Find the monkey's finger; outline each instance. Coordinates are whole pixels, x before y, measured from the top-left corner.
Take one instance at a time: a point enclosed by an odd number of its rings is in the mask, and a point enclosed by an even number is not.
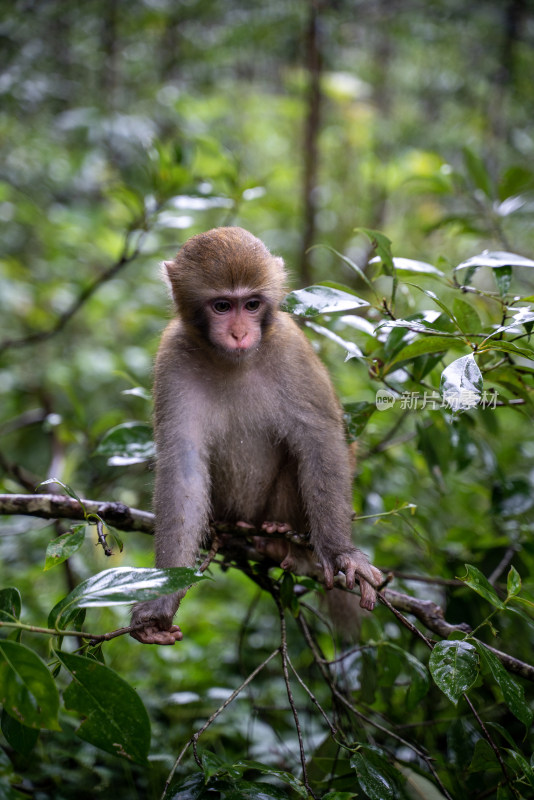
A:
[[[280,567],[285,570],[290,570],[290,571],[294,568],[295,564],[294,560],[290,553],[289,552],[280,564]]]
[[[155,626],[148,626],[140,630],[132,632],[131,636],[142,643],[146,644],[173,645],[184,637],[179,627],[174,625],[168,630],[162,630]]]
[[[326,589],[332,589],[334,584],[334,574],[332,566],[329,563],[323,562],[324,582]]]
[[[366,581],[362,578],[360,581],[360,607],[372,611],[374,608],[376,601],[376,592],[374,588]]]
[[[344,569],[346,581],[346,587],[350,590],[354,589],[356,575],[355,568],[354,564],[349,561]]]

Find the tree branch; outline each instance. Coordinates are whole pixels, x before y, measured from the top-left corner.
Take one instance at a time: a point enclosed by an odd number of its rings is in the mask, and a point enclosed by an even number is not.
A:
[[[142,510],[131,508],[121,503],[96,501],[82,498],[80,503],[69,496],[52,494],[0,494],[0,515],[27,515],[51,520],[61,518],[84,521],[87,514],[98,515],[104,522],[121,530],[154,534],[154,514]],[[453,632],[469,633],[470,626],[462,622],[454,624],[446,621],[442,608],[432,601],[416,598],[386,587],[380,594],[380,599],[393,613],[404,612],[413,615],[430,631],[445,639]],[[218,549],[227,552],[236,547],[236,541],[255,535],[265,536],[265,532],[252,529],[245,529],[226,524],[215,524],[211,526],[216,535],[222,534],[222,539],[217,539],[205,562],[204,570],[213,559]],[[509,671],[534,683],[534,666],[487,645]],[[306,546],[306,537],[297,537],[294,532],[279,535],[288,540]],[[426,641],[426,637],[408,620],[402,617],[401,622],[413,633]],[[255,560],[266,560],[264,555],[250,548],[250,556]],[[344,576],[335,580],[339,588],[344,588]],[[243,541],[238,541],[239,547],[243,551]],[[320,580],[320,575],[314,573],[313,577]]]
[[[154,527],[154,515],[149,512],[131,508],[119,502],[102,502],[82,498],[83,507],[79,502],[69,496],[54,494],[37,494],[33,495],[19,494],[0,494],[0,515],[19,515],[32,516],[51,520],[62,518],[83,521],[87,514],[96,514],[101,517],[103,521],[121,530],[142,532],[152,534]]]

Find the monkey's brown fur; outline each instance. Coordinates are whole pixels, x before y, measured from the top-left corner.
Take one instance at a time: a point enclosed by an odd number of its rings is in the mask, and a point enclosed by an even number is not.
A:
[[[156,519],[156,564],[160,567],[193,565],[210,520],[245,521],[259,527],[267,521],[279,520],[300,531],[309,531],[315,557],[322,566],[326,585],[332,586],[334,574],[344,570],[349,588],[353,586],[356,572],[360,579],[363,607],[372,608],[381,575],[351,543],[351,468],[340,408],[326,370],[296,323],[278,308],[286,278],[282,259],[273,257],[261,241],[240,227],[219,228],[193,237],[166,266],[179,316],[165,329],[157,357],[154,388],[157,464],[154,500]],[[132,624],[146,624],[133,636],[146,643],[173,644],[182,634],[171,622],[183,593],[139,604],[133,609]]]

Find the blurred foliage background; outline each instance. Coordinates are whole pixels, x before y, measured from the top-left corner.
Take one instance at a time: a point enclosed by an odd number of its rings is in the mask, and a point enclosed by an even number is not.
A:
[[[534,253],[534,6],[531,0],[428,0],[280,0],[239,2],[208,0],[40,0],[9,0],[0,6],[0,491],[21,492],[52,476],[70,484],[80,495],[150,509],[152,474],[146,463],[112,465],[95,450],[107,430],[124,422],[149,423],[152,364],[160,334],[172,311],[158,268],[191,234],[227,223],[248,228],[288,262],[294,289],[327,280],[342,283],[374,303],[353,333],[359,347],[370,341],[381,296],[391,298],[392,276],[373,273],[376,298],[346,258],[371,274],[372,246],[358,228],[380,230],[393,241],[393,255],[431,263],[451,278],[454,266],[483,250],[510,251],[532,258]],[[399,572],[395,587],[447,604],[447,619],[477,625],[486,612],[483,599],[468,590],[411,581],[410,574],[455,579],[468,561],[487,575],[512,558],[527,593],[532,591],[533,459],[531,365],[525,358],[523,377],[499,384],[505,403],[494,410],[475,409],[453,418],[444,411],[394,409],[372,416],[360,436],[355,508],[360,516],[392,512],[410,502],[416,509],[360,522],[358,540],[379,567]],[[73,721],[67,717],[62,733],[44,734],[30,757],[7,752],[5,775],[22,774],[19,788],[25,798],[156,797],[184,741],[279,641],[277,617],[267,599],[241,573],[214,571],[215,580],[193,590],[180,611],[185,640],[174,648],[148,648],[120,638],[105,648],[106,662],[135,685],[150,713],[153,733],[150,769],[125,766],[82,741],[72,750]],[[482,768],[468,771],[480,733],[464,707],[450,705],[435,687],[406,720],[406,697],[377,650],[365,650],[345,675],[367,713],[386,714],[398,732],[413,725],[425,747],[455,771],[447,787],[454,797],[528,797],[533,790],[503,788],[488,753]],[[40,625],[52,605],[79,581],[111,565],[152,566],[152,542],[145,534],[124,534],[125,549],[108,560],[90,537],[66,564],[43,573],[45,546],[67,526],[13,516],[0,525],[0,584],[21,589],[24,617]],[[238,700],[206,735],[205,746],[230,761],[243,756],[298,772],[295,736],[279,671],[269,666],[245,700]],[[373,402],[384,377],[375,358],[347,360],[339,344],[312,334],[345,403]],[[511,613],[497,622],[498,646],[527,661],[532,660],[532,621]],[[420,646],[381,609],[364,626],[365,637],[393,642],[421,656]],[[504,707],[498,692],[480,692],[492,720],[521,740],[525,732]],[[396,289],[397,315],[405,317],[429,307],[422,293],[401,283]],[[128,623],[125,607],[91,611],[90,630],[108,630]],[[319,756],[332,757],[307,698],[306,743]],[[529,301],[534,293],[532,269],[515,270],[509,292]],[[424,274],[409,279],[448,302],[456,287]],[[489,298],[480,293],[473,302],[483,326],[502,323]],[[495,291],[491,270],[479,271],[476,286],[481,293]],[[309,653],[296,643],[293,663],[305,673],[310,667]],[[334,786],[317,765],[315,779],[323,792]],[[367,797],[347,779],[340,789]],[[326,632],[323,647],[333,653]]]

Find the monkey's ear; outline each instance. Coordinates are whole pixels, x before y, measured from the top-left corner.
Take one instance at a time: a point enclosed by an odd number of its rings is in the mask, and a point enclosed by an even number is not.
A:
[[[160,265],[160,274],[161,278],[166,285],[170,292],[172,290],[172,284],[170,274],[170,270],[174,265],[174,261],[163,261]]]

